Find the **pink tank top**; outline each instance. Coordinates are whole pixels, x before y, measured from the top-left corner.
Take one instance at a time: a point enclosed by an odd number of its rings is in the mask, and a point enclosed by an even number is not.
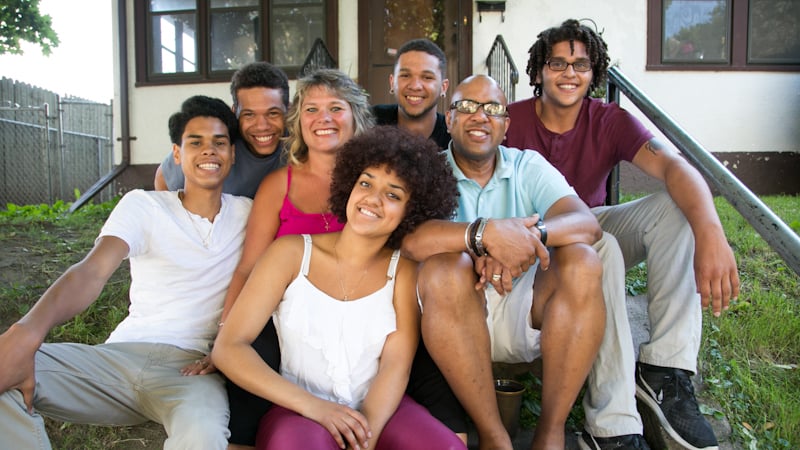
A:
[[[294,206],[289,198],[289,188],[291,184],[291,174],[292,168],[289,164],[287,167],[287,190],[279,214],[280,224],[274,239],[276,239],[284,235],[311,234],[316,234],[339,231],[343,229],[344,225],[339,222],[335,215],[329,212],[323,213],[306,213],[301,211]]]

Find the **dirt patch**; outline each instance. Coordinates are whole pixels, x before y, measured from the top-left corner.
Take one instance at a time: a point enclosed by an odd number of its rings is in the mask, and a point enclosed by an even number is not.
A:
[[[90,249],[101,223],[85,225],[86,229],[37,223],[20,225],[4,224],[0,229],[0,332],[4,331],[29,310],[50,285],[71,265],[83,258]],[[151,422],[136,426],[113,427],[67,424],[45,418],[48,431],[54,449],[77,449],[154,450],[162,448],[166,435],[161,425]],[[114,275],[112,281],[123,280],[129,276],[128,265],[126,260],[123,265]],[[113,299],[125,308],[128,297]],[[104,336],[97,339],[105,340]]]

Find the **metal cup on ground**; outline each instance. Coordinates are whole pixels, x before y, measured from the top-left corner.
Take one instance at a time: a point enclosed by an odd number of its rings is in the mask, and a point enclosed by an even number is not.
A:
[[[516,435],[519,429],[519,424],[522,398],[525,391],[524,385],[518,381],[506,379],[498,379],[494,381],[497,401],[501,419],[512,440]]]

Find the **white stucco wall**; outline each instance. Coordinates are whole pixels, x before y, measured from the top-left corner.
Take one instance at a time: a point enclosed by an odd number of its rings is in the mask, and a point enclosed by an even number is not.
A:
[[[532,96],[529,77],[525,74],[528,58],[528,50],[542,30],[559,24],[568,18],[590,18],[595,21],[608,45],[612,63],[619,65],[623,73],[707,150],[715,152],[734,151],[800,151],[800,74],[783,72],[694,72],[645,70],[646,58],[646,2],[641,0],[616,0],[610,3],[587,0],[562,0],[558,2],[539,0],[507,0],[504,23],[498,12],[482,13],[482,22],[475,11],[473,26],[473,73],[487,73],[485,59],[497,34],[502,34],[520,73],[520,81],[516,90],[516,100]],[[647,121],[630,102],[623,98],[622,104],[641,119]],[[661,134],[651,125],[655,134]]]
[[[591,18],[596,22],[609,46],[612,62],[620,66],[624,74],[702,145],[711,151],[800,151],[800,74],[783,72],[714,72],[646,71],[646,2],[642,0],[616,0],[609,2],[586,0],[563,0],[556,2],[541,0],[507,0],[504,23],[497,12],[482,13],[482,21],[476,11],[473,15],[473,73],[486,73],[485,59],[497,34],[503,35],[520,73],[520,82],[517,86],[517,99],[527,98],[533,93],[525,72],[528,56],[527,52],[540,30],[559,24],[567,18]],[[128,38],[131,135],[136,138],[131,144],[131,164],[158,164],[170,147],[166,125],[169,115],[178,109],[181,101],[194,94],[216,96],[230,102],[227,83],[142,87],[135,87],[135,57],[133,7],[128,2]],[[354,78],[358,78],[358,41],[357,0],[339,0],[339,67]],[[623,98],[622,104],[643,120],[641,113]],[[115,117],[120,117],[118,86],[115,93]],[[114,136],[120,136],[118,119]],[[120,144],[117,142],[117,162],[120,158]]]

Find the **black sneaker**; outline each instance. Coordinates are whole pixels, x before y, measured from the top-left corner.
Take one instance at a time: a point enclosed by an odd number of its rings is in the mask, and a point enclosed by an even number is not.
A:
[[[634,434],[603,438],[595,437],[586,431],[583,431],[578,441],[580,448],[584,450],[605,450],[616,449],[639,450],[651,450],[642,435]]]
[[[694,389],[688,372],[681,369],[659,367],[643,363],[637,363],[636,370],[636,397],[652,410],[657,416],[663,429],[678,443],[688,449],[697,450],[718,450],[718,442],[710,425],[700,412],[694,393]]]

